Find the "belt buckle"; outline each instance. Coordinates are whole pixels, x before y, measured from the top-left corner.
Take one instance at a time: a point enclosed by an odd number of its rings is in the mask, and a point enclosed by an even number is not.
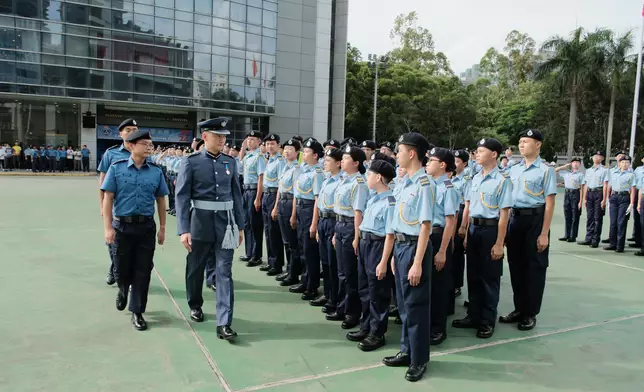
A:
[[[405,242],[406,239],[404,234],[398,233],[396,233],[395,236],[396,236],[396,240],[400,242]]]

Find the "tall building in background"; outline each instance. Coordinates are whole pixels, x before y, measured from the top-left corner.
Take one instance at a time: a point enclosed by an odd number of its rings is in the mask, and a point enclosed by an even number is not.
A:
[[[233,141],[240,142],[248,130],[274,131],[286,137],[293,135],[313,136],[321,140],[343,136],[347,34],[347,0],[110,0],[7,0],[0,2],[0,141],[40,145],[45,144],[88,145],[98,158],[106,148],[118,142],[116,127],[125,117],[135,117],[142,128],[150,128],[155,142],[165,144],[189,144],[195,135],[196,124],[200,119],[229,116]]]

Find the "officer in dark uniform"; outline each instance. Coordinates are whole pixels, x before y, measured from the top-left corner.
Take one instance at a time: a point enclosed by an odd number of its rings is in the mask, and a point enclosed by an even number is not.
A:
[[[586,236],[584,241],[577,242],[580,245],[589,245],[593,248],[597,248],[599,244],[601,235],[606,203],[608,199],[608,190],[609,172],[607,168],[602,165],[604,158],[604,153],[598,150],[593,156],[593,166],[585,171],[585,183],[582,203],[586,205],[586,216],[587,220],[586,227]]]
[[[440,345],[447,337],[447,317],[454,298],[452,268],[452,238],[455,232],[456,218],[459,208],[459,196],[458,192],[446,174],[455,170],[455,157],[450,150],[443,148],[431,148],[429,155],[429,161],[427,165],[427,172],[432,178],[436,185],[436,191],[431,239],[434,260],[432,272],[431,292],[431,328],[430,345]]]
[[[570,163],[560,167],[555,168],[555,172],[561,175],[564,180],[565,192],[564,205],[565,227],[565,235],[559,239],[560,241],[575,242],[578,234],[579,222],[581,211],[582,198],[581,193],[583,189],[584,179],[584,174],[578,170],[581,162],[580,158],[573,158]],[[572,170],[564,170],[569,168]]]
[[[626,236],[626,229],[629,217],[637,198],[635,178],[634,172],[630,167],[631,159],[628,155],[622,154],[618,163],[619,171],[612,174],[609,183],[611,191],[610,202],[610,233],[609,237],[610,245],[604,248],[606,250],[613,250],[620,253],[624,251]]]
[[[138,131],[137,122],[133,119],[130,118],[123,121],[119,126],[119,134],[123,141],[122,145],[116,145],[107,149],[103,155],[98,167],[99,175],[99,201],[101,209],[102,208],[104,193],[100,188],[101,187],[107,172],[112,163],[119,160],[127,159],[131,155],[126,142],[127,137],[133,132]],[[116,282],[113,273],[113,247],[108,244],[108,251],[111,261],[110,269],[106,278],[106,282],[108,285],[112,285]]]
[[[147,324],[143,317],[146,307],[154,255],[156,226],[154,219],[154,205],[156,201],[159,217],[158,244],[163,245],[165,237],[166,211],[165,197],[168,191],[161,168],[148,160],[153,145],[148,131],[135,131],[126,138],[131,150],[131,158],[115,161],[108,169],[101,187],[104,193],[103,204],[103,213],[106,243],[113,245],[114,253],[114,274],[119,287],[116,303],[117,310],[122,311],[126,306],[129,287],[132,288],[129,309],[132,313],[132,323],[137,330],[147,330]]]
[[[392,269],[396,279],[397,301],[402,324],[400,351],[395,356],[385,357],[382,362],[387,366],[398,367],[408,367],[405,377],[408,381],[415,382],[422,378],[426,370],[430,352],[430,305],[432,258],[432,249],[430,238],[436,189],[434,182],[424,173],[423,163],[430,144],[421,134],[413,132],[400,136],[397,156],[399,165],[406,170],[407,174],[401,180],[394,193],[396,199],[395,214],[386,234],[395,236],[394,255]]]
[[[247,136],[247,144],[250,151],[245,154],[242,160],[244,175],[243,182],[243,189],[244,203],[246,210],[245,242],[246,248],[246,257],[241,260],[247,261],[247,267],[254,267],[262,264],[263,242],[262,232],[264,225],[261,206],[261,199],[263,192],[263,178],[266,167],[266,160],[259,146],[262,139],[261,132],[252,130]]]
[[[469,296],[469,304],[466,318],[452,321],[453,328],[477,329],[477,338],[490,338],[493,334],[496,321],[500,287],[500,280],[503,270],[503,249],[509,218],[509,209],[512,205],[512,186],[507,175],[501,173],[496,161],[503,150],[503,145],[497,140],[490,137],[478,141],[477,162],[480,170],[472,180],[469,190],[465,195],[465,207],[463,215],[463,223],[467,230],[464,244],[467,251],[467,280]]]
[[[275,276],[281,274],[284,266],[284,245],[282,239],[278,221],[272,219],[272,213],[273,209],[276,205],[276,200],[279,184],[279,177],[281,173],[286,166],[286,161],[279,151],[280,136],[272,132],[263,139],[266,146],[269,157],[265,172],[263,178],[264,183],[263,186],[262,210],[264,221],[264,232],[267,246],[268,264],[260,268],[261,271],[266,272],[268,276]]]
[[[217,295],[216,302],[217,336],[221,339],[231,340],[238,335],[230,327],[233,318],[234,290],[232,275],[232,262],[234,249],[240,245],[243,238],[242,230],[244,225],[241,189],[238,179],[237,166],[234,158],[222,153],[226,135],[231,134],[226,128],[227,122],[226,118],[215,118],[198,124],[206,144],[201,151],[190,155],[182,160],[176,187],[176,201],[178,233],[181,237],[181,242],[188,251],[186,270],[186,290],[191,319],[201,323],[204,319],[202,308],[203,302],[202,292],[205,267],[209,256],[213,253],[216,265],[216,279]]]
[[[503,323],[518,323],[518,329],[524,331],[532,329],[536,324],[536,317],[540,311],[546,279],[546,271],[549,264],[549,236],[556,195],[556,175],[553,168],[547,165],[539,156],[544,135],[539,131],[530,129],[519,133],[519,149],[524,159],[510,169],[509,175],[513,185],[513,207],[506,240],[508,252],[508,262],[514,297],[514,310],[506,316],[500,317],[499,321]]]

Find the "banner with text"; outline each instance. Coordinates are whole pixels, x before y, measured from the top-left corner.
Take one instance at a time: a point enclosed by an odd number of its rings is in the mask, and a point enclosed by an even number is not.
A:
[[[175,143],[191,143],[193,139],[193,135],[192,130],[157,128],[150,128],[140,127],[139,130],[149,131],[154,142]],[[121,138],[118,130],[118,126],[112,125],[97,125],[97,138],[100,139],[121,140]]]

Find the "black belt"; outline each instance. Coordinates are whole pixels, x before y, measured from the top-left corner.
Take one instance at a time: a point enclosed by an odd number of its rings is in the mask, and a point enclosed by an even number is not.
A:
[[[274,187],[270,188],[264,188],[264,192],[267,193],[276,193],[278,192],[278,188],[277,187]]]
[[[600,187],[596,188],[589,188],[588,192],[589,191],[590,192],[594,192],[603,191],[603,187]]]
[[[336,219],[339,223],[340,222],[354,223],[354,217],[349,217],[341,215],[336,215]]]
[[[122,222],[127,223],[144,223],[155,220],[153,216],[116,216],[115,219]]]
[[[579,188],[575,189],[570,189],[566,188],[565,191],[565,192],[570,193],[576,193],[580,191],[580,189]]]
[[[396,232],[394,235],[397,242],[406,242],[413,243],[418,241],[418,236],[413,236],[401,233]]]
[[[258,188],[258,185],[256,184],[244,184],[243,187],[244,190],[253,190]]]
[[[311,200],[298,198],[296,200],[298,204],[307,205],[314,204],[315,200]]]
[[[293,200],[294,197],[293,194],[289,193],[283,193],[281,194],[280,195],[280,200]]]
[[[440,226],[433,226],[432,229],[431,234],[441,234],[443,232],[444,228]]]
[[[545,210],[545,206],[538,206],[540,207],[530,208],[512,208],[512,215],[515,216],[535,216],[543,214]]]
[[[375,241],[380,241],[385,240],[385,237],[382,237],[369,232],[362,232],[361,230],[360,235],[360,239],[364,240]]]
[[[333,212],[320,212],[319,214],[320,218],[331,219],[336,219],[336,214]]]
[[[471,224],[477,226],[497,226],[499,221],[497,218],[471,218]]]
[[[612,191],[611,195],[630,195],[630,191],[623,191],[615,192],[617,191]]]

